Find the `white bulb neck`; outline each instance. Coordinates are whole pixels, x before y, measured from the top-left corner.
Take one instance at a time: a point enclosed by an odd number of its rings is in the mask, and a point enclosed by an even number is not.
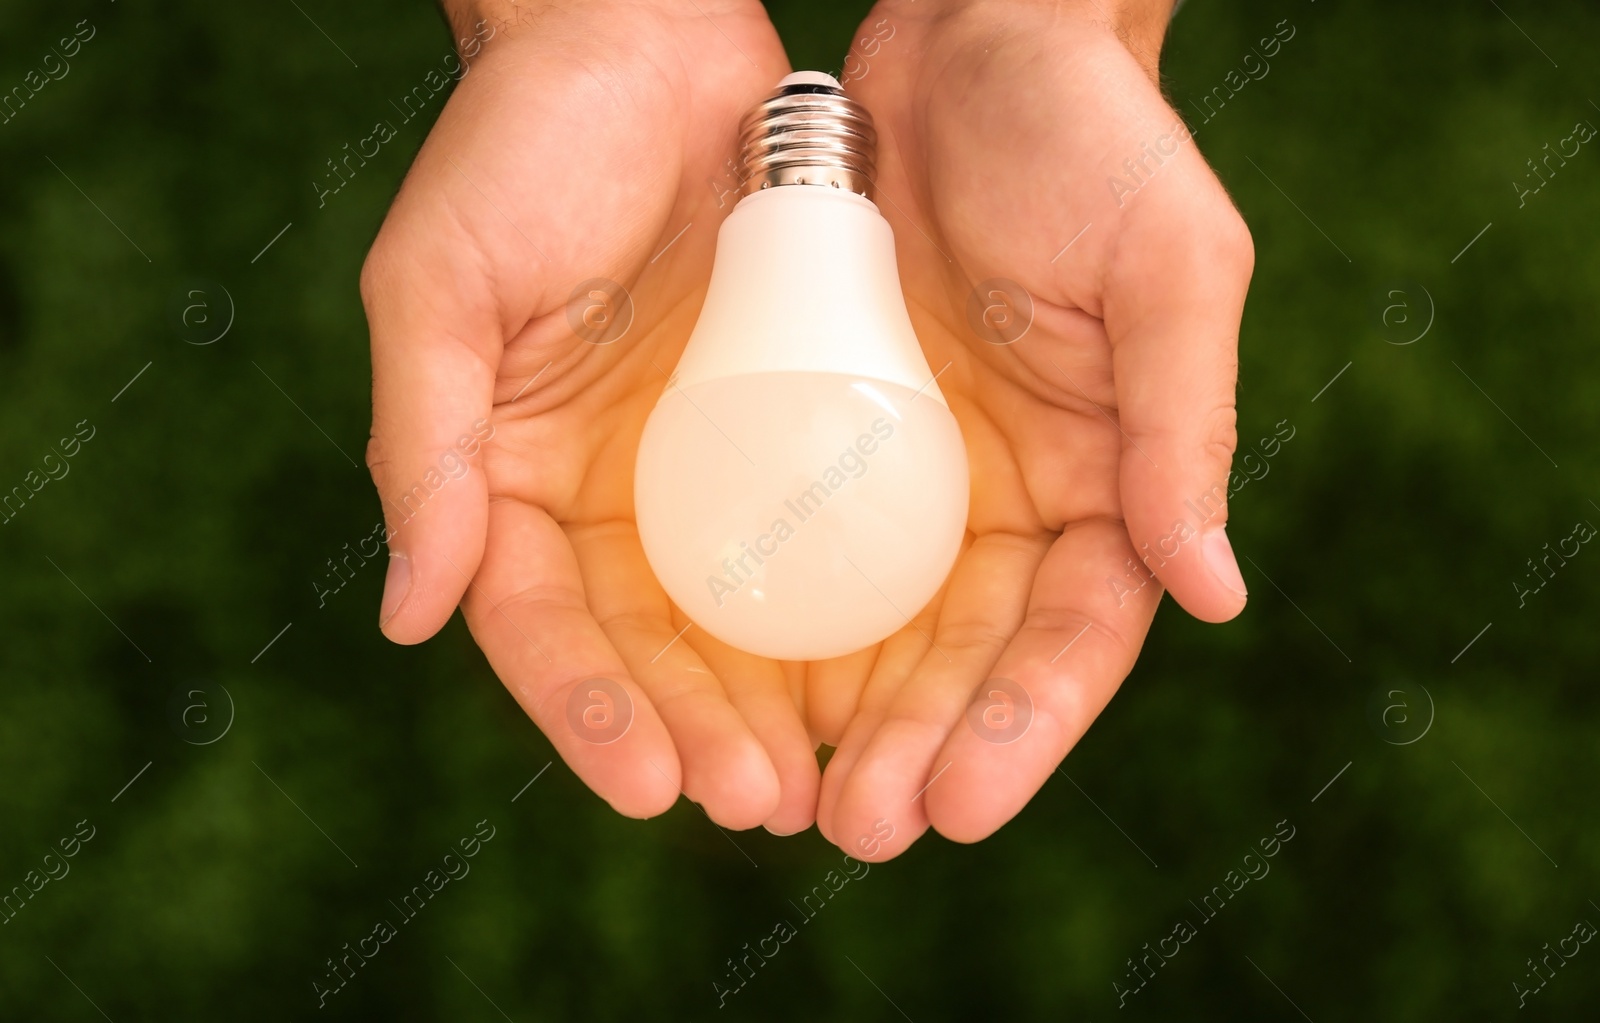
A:
[[[697,324],[678,366],[675,382],[683,388],[719,379],[769,372],[835,373],[898,384],[944,404],[944,400],[911,325],[900,286],[892,231],[872,201],[843,189],[815,184],[761,190],[743,198],[721,226],[710,285]]]

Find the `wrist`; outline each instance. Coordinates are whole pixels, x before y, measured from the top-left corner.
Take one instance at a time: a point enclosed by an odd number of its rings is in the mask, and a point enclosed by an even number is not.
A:
[[[450,28],[455,45],[462,52],[481,44],[525,14],[513,0],[440,0],[440,5]]]
[[[1101,27],[1113,33],[1154,79],[1165,35],[1178,0],[882,0],[877,7],[887,15],[922,16],[936,22],[953,19],[965,22],[975,19],[992,24],[1012,23],[1048,11]]]
[[[650,7],[659,5],[658,0],[563,0],[557,3],[546,0],[439,0],[458,47],[466,46],[473,38],[483,41],[493,35],[535,22],[542,16],[573,12],[586,8]]]
[[[591,16],[613,17],[677,15],[711,19],[713,24],[723,16],[740,12],[748,8],[762,9],[759,0],[702,0],[688,7],[674,0],[439,0],[456,45],[464,59],[472,56],[491,38],[502,35],[515,36],[521,27]]]
[[[1140,62],[1154,75],[1166,33],[1178,0],[1079,0],[1074,5],[1085,9],[1112,29]]]

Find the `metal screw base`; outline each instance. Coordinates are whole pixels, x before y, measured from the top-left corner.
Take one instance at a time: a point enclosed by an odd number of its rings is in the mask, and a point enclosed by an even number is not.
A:
[[[842,188],[871,199],[875,160],[876,136],[869,113],[830,77],[812,72],[788,76],[772,93],[744,118],[741,124],[740,195],[746,195],[772,186],[807,185]]]

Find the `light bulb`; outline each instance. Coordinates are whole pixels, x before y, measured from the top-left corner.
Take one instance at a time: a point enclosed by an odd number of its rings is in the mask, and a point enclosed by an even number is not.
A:
[[[953,566],[964,533],[968,502],[968,468],[961,434],[915,337],[900,288],[891,229],[869,197],[876,139],[868,113],[824,73],[792,73],[743,121],[742,198],[720,227],[716,257],[702,311],[674,375],[643,428],[635,476],[635,515],[645,555],[666,592],[696,626],[734,647],[778,660],[818,660],[861,650],[903,627],[933,597]]]

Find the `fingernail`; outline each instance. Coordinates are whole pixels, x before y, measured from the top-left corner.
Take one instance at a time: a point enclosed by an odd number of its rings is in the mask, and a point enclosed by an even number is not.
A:
[[[399,609],[410,589],[411,566],[409,558],[405,554],[398,552],[391,552],[380,611],[380,629],[384,627]]]
[[[1247,598],[1248,592],[1239,567],[1224,527],[1219,526],[1207,531],[1202,540],[1202,550],[1206,565],[1219,582],[1242,598]]]
[[[778,837],[788,837],[799,833],[809,828],[809,824],[804,827],[798,829],[784,830],[775,829],[770,823],[766,823],[761,826],[771,834]]]

